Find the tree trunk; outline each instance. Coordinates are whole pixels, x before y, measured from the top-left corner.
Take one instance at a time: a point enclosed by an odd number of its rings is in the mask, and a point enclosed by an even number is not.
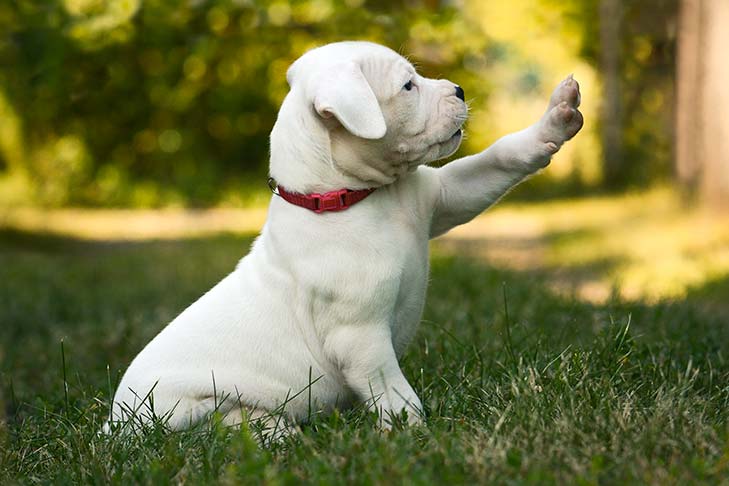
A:
[[[625,180],[624,162],[622,146],[622,103],[620,85],[620,28],[622,12],[621,0],[600,0],[599,8],[600,38],[600,67],[603,78],[602,131],[602,139],[604,166],[604,182],[609,187],[616,187],[622,185]]]
[[[704,105],[702,91],[697,89],[700,84],[701,72],[699,59],[701,50],[701,6],[702,0],[682,0],[679,14],[677,56],[676,93],[676,158],[676,176],[683,187],[691,192],[697,191],[701,170],[700,160],[704,159],[701,153],[700,133],[701,113]]]
[[[729,0],[682,0],[679,23],[677,76],[676,143],[676,175],[683,187],[698,194],[700,198],[714,205],[729,205],[729,28]]]

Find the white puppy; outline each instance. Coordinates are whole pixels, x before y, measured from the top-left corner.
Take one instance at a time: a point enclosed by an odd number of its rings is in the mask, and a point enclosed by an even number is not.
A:
[[[578,83],[570,76],[557,87],[541,120],[525,130],[504,137],[484,151],[436,169],[423,165],[454,153],[462,140],[461,127],[468,115],[462,89],[449,81],[422,78],[408,61],[388,48],[365,42],[341,42],[311,50],[295,62],[286,74],[290,88],[272,132],[270,172],[282,194],[312,195],[341,190],[376,189],[370,193],[354,192],[364,198],[344,210],[316,212],[274,195],[271,200],[268,220],[248,255],[241,260],[236,269],[162,330],[133,361],[116,391],[111,421],[150,420],[153,415],[165,417],[173,430],[188,427],[217,410],[228,424],[239,423],[246,415],[256,417],[280,409],[293,422],[306,420],[311,412],[370,401],[380,410],[384,427],[390,426],[391,417],[406,411],[409,423],[421,422],[421,402],[399,367],[398,359],[415,333],[423,308],[428,276],[428,240],[478,215],[524,178],[547,165],[552,155],[582,127]],[[317,205],[341,209],[341,200],[324,197]],[[298,198],[313,201],[316,196]]]

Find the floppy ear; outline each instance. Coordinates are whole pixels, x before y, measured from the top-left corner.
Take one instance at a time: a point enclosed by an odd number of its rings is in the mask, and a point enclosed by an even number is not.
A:
[[[356,63],[352,62],[332,68],[329,75],[319,79],[314,98],[314,106],[319,115],[326,118],[333,116],[351,133],[356,136],[367,139],[381,139],[387,131],[385,121],[374,93],[359,67]]]
[[[297,61],[295,61],[287,70],[286,77],[289,87],[293,87],[294,80],[297,70]]]

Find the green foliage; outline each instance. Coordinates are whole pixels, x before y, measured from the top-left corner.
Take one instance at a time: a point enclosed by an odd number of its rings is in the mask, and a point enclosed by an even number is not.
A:
[[[33,148],[22,163],[38,201],[50,205],[86,204],[152,206],[166,204],[208,205],[237,199],[245,187],[264,185],[267,168],[268,135],[287,88],[284,74],[289,64],[307,49],[328,42],[345,39],[368,39],[423,54],[423,69],[429,73],[458,72],[465,54],[482,48],[483,38],[473,40],[468,37],[474,28],[456,16],[453,8],[437,8],[432,2],[371,0],[364,6],[362,0],[230,1],[171,2],[160,0],[65,0],[57,2],[26,0],[1,4],[0,14],[0,103],[5,95],[24,127],[23,145]],[[9,168],[8,154],[0,151],[0,157]]]
[[[208,0],[180,2],[161,0],[25,0],[0,3],[0,205],[181,206],[239,205],[255,198],[248,194],[265,189],[269,133],[287,88],[284,74],[289,64],[310,47],[344,39],[369,39],[408,53],[424,75],[451,78],[461,84],[475,107],[463,152],[483,149],[484,144],[532,120],[534,113],[527,100],[542,100],[553,81],[574,69],[580,55],[594,66],[584,83],[586,126],[569,155],[561,154],[561,175],[532,183],[529,192],[541,195],[590,189],[599,181],[598,108],[600,67],[598,0],[519,0],[505,7],[493,1],[440,2],[429,0]],[[623,133],[625,161],[621,185],[642,185],[671,176],[672,159],[673,81],[677,0],[625,1],[620,44]],[[511,102],[486,103],[493,88],[513,98]]]
[[[316,417],[300,434],[264,449],[256,446],[251,431],[221,428],[214,420],[191,432],[169,433],[157,427],[140,436],[110,437],[98,435],[118,373],[161,327],[232,268],[252,238],[231,236],[163,242],[129,243],[97,243],[5,232],[0,240],[0,385],[5,402],[0,417],[0,483],[109,484],[209,483],[338,484],[462,484],[466,483],[589,484],[715,484],[726,480],[728,451],[729,369],[725,354],[729,331],[718,314],[708,314],[695,302],[666,302],[655,305],[614,301],[602,306],[553,295],[536,275],[503,271],[444,256],[436,256],[424,322],[402,365],[427,410],[427,427],[398,429],[386,435],[375,430],[373,417],[362,410]],[[64,392],[64,375],[68,385],[68,400]]]

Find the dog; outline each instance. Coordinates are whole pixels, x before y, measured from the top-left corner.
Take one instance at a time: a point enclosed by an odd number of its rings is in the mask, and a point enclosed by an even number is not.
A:
[[[270,137],[270,174],[275,183],[267,220],[251,249],[232,272],[177,317],[154,338],[131,363],[118,386],[107,425],[132,422],[144,424],[162,416],[170,429],[186,429],[217,411],[223,423],[232,425],[280,412],[288,424],[304,423],[312,414],[364,403],[377,408],[383,429],[389,429],[398,416],[412,425],[423,422],[422,404],[397,363],[415,333],[423,312],[429,269],[429,240],[477,216],[523,179],[547,166],[555,153],[582,128],[579,85],[571,75],[557,86],[541,119],[524,130],[503,137],[484,151],[433,169],[426,164],[452,155],[461,143],[468,112],[463,88],[447,80],[422,78],[407,60],[389,48],[372,43],[351,41],[330,44],[310,50],[292,64],[286,73],[290,90],[282,104]]]

